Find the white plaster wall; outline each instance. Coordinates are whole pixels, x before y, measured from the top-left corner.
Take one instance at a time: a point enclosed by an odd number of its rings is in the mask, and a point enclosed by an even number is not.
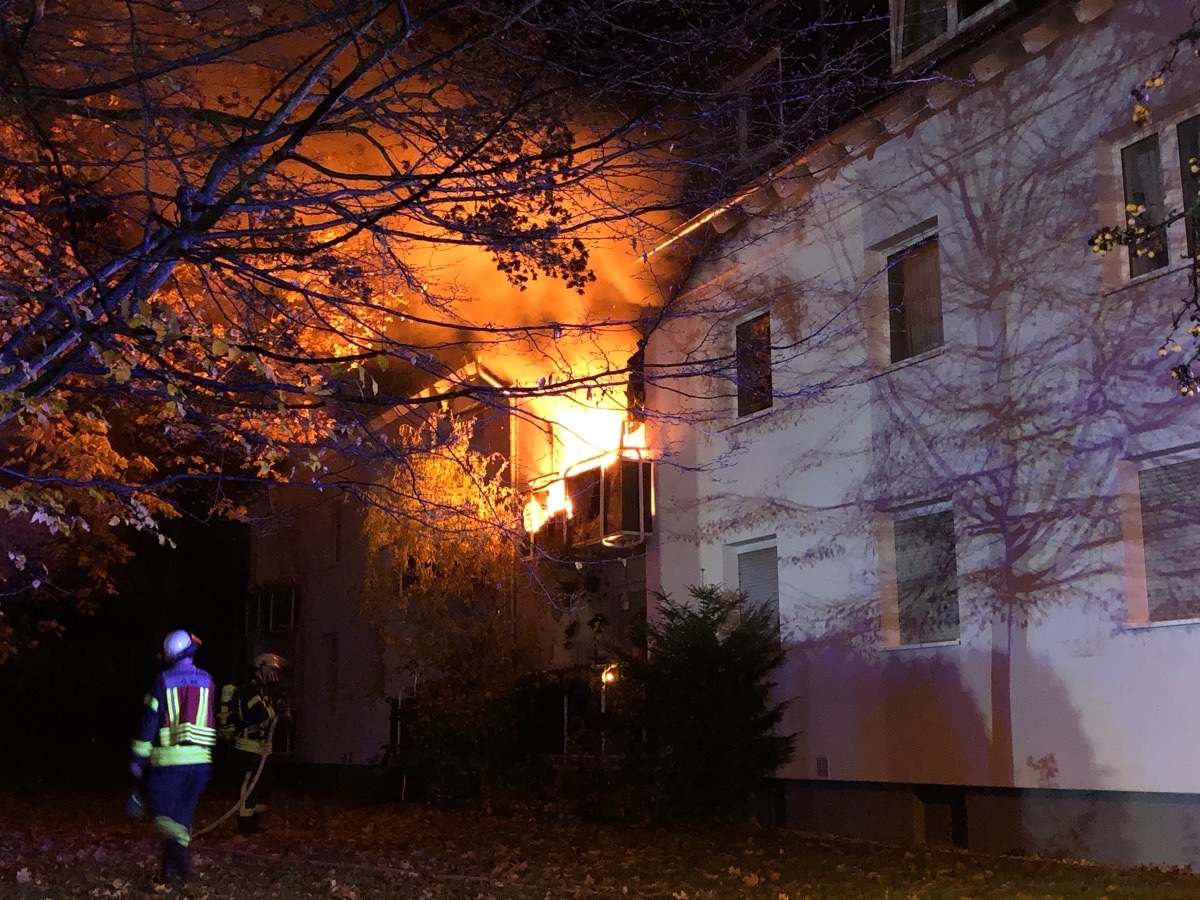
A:
[[[1129,86],[1155,68],[1150,56],[1189,24],[1182,4],[1124,1],[1086,27],[1068,18],[1057,41],[818,184],[784,186],[785,202],[741,227],[694,273],[684,300],[704,312],[699,323],[682,318],[650,344],[651,359],[678,357],[720,319],[768,303],[777,331],[776,404],[769,412],[735,422],[728,403],[684,402],[668,389],[651,390],[650,401],[673,418],[658,425],[668,457],[658,472],[656,538],[650,563],[663,587],[676,595],[700,581],[736,584],[724,547],[773,533],[779,542],[781,609],[792,647],[779,692],[791,701],[784,727],[798,734],[796,755],[782,776],[816,778],[816,758],[826,757],[831,779],[1148,791],[1200,791],[1193,749],[1200,737],[1200,712],[1190,689],[1200,677],[1200,625],[1130,630],[1115,467],[1130,456],[1198,440],[1200,405],[1175,396],[1157,349],[1184,278],[1177,270],[1129,283],[1120,253],[1099,262],[1085,247],[1091,232],[1123,215],[1116,151],[1139,136],[1130,121]],[[938,497],[951,497],[956,524],[963,637],[953,647],[886,649],[879,633],[879,561],[872,522],[879,509]],[[891,238],[937,217],[947,342],[942,352],[908,366],[886,367],[886,278],[879,278]],[[1184,66],[1155,99],[1165,118],[1197,103],[1200,68]]]

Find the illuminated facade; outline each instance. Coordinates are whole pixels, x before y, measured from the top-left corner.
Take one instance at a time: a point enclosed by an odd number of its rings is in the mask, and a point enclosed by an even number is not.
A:
[[[647,366],[703,355],[729,359],[729,381],[698,376],[686,385],[649,385],[647,409],[658,414],[657,515],[648,564],[650,586],[682,597],[695,582],[735,584],[778,608],[789,658],[778,685],[797,750],[778,775],[788,825],[880,839],[1141,863],[1200,864],[1200,768],[1193,762],[1200,735],[1200,572],[1193,549],[1200,543],[1200,407],[1173,389],[1169,322],[1187,288],[1187,258],[1196,252],[1190,220],[1172,224],[1153,259],[1091,255],[1086,242],[1100,226],[1124,220],[1126,203],[1178,210],[1194,195],[1199,70],[1187,56],[1155,94],[1150,126],[1133,123],[1130,88],[1158,71],[1173,39],[1191,26],[1187,5],[1160,0],[1080,0],[1039,3],[893,0],[893,57],[898,68],[936,55],[940,78],[924,78],[821,141],[715,218],[717,249],[698,264],[681,298],[703,321],[680,316],[648,344]]]

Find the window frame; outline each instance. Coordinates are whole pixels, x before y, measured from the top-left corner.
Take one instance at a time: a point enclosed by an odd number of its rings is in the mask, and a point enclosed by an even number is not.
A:
[[[735,586],[741,591],[741,556],[748,554],[772,549],[775,555],[776,593],[774,610],[777,629],[777,637],[782,643],[783,635],[783,614],[781,601],[782,587],[781,569],[783,560],[779,550],[778,534],[773,533],[734,541],[723,545],[721,562],[725,584]]]
[[[1156,131],[1119,148],[1120,171],[1124,204],[1125,224],[1132,226],[1134,222],[1128,209],[1132,205],[1141,205],[1146,208],[1148,221],[1164,218],[1167,210],[1167,188],[1164,177],[1163,137]],[[1165,226],[1153,230],[1160,235],[1159,247],[1138,255],[1133,247],[1127,249],[1129,279],[1134,279],[1168,267],[1171,259],[1170,241]],[[1143,146],[1149,146],[1153,146],[1155,184],[1157,197],[1151,199],[1139,198],[1134,195],[1134,169],[1127,166],[1127,160],[1132,159],[1132,152]]]
[[[1178,171],[1180,186],[1181,209],[1186,211],[1189,205],[1188,196],[1190,187],[1194,190],[1192,203],[1194,208],[1184,216],[1187,260],[1195,260],[1200,251],[1200,172],[1185,172],[1191,158],[1184,160],[1182,134],[1184,126],[1193,125],[1195,133],[1196,158],[1200,163],[1200,110],[1196,114],[1188,116],[1173,124],[1172,131],[1175,142],[1175,157],[1178,163]]]
[[[961,580],[959,562],[961,557],[958,525],[951,499],[923,501],[922,502],[880,511],[877,515],[875,527],[879,565],[880,605],[880,626],[883,649],[900,651],[961,645],[962,637],[962,599],[959,586]],[[922,640],[905,640],[896,540],[898,523],[948,513],[951,517],[951,550],[954,561],[954,605],[957,615],[955,634],[951,637]]]
[[[770,310],[759,308],[732,321],[734,384],[734,411],[736,420],[740,422],[762,414],[773,408],[775,399],[773,339],[773,317]],[[762,355],[764,348],[750,343],[743,344],[742,328],[766,318],[765,367]],[[763,373],[759,370],[765,368],[766,390],[764,396],[756,396],[758,392],[746,384],[743,375],[743,346],[756,351],[749,359],[746,367],[754,369],[748,373],[751,383]]]
[[[965,31],[983,23],[1013,6],[1013,0],[989,0],[978,10],[966,16],[959,16],[960,4],[965,0],[945,0],[946,18],[946,30],[920,45],[905,51],[905,8],[908,0],[890,0],[890,34],[892,65],[893,71],[899,71],[935,53]]]
[[[745,591],[743,584],[742,558],[766,551],[771,551],[774,562],[775,588],[773,601],[767,600],[768,609],[772,612],[777,636],[782,634],[782,617],[780,597],[780,580],[779,576],[780,560],[776,538],[772,538],[741,545],[735,545],[731,548],[735,555],[735,569],[737,577],[738,591]],[[752,603],[756,601],[747,591],[747,596]]]
[[[1163,115],[1148,129],[1126,129],[1110,135],[1108,149],[1111,159],[1113,200],[1120,198],[1121,205],[1116,216],[1104,216],[1107,221],[1115,220],[1123,226],[1127,218],[1125,207],[1125,175],[1123,161],[1124,150],[1153,135],[1158,137],[1160,183],[1165,211],[1184,209],[1184,186],[1181,169],[1185,161],[1181,160],[1180,127],[1194,121],[1200,132],[1200,106],[1193,104]],[[1127,254],[1108,254],[1115,266],[1109,269],[1109,288],[1113,289],[1149,280],[1190,265],[1194,257],[1186,223],[1175,222],[1167,227],[1164,243],[1168,262],[1141,274],[1132,274]],[[1193,215],[1196,222],[1196,250],[1200,252],[1200,209]]]
[[[725,86],[736,97],[734,119],[737,158],[743,167],[751,165],[756,159],[769,153],[781,143],[786,132],[786,122],[782,104],[777,113],[777,126],[771,139],[761,143],[755,141],[756,133],[755,111],[767,108],[760,103],[762,76],[771,68],[775,69],[774,77],[781,80],[783,61],[782,46],[778,44],[769,48],[757,59],[744,69]]]
[[[252,586],[246,595],[243,608],[242,635],[248,637],[295,632],[299,627],[300,585],[295,581],[286,580],[263,582]],[[286,615],[277,616],[276,613],[285,611]]]
[[[1195,625],[1200,623],[1200,609],[1195,616],[1179,618],[1152,618],[1150,584],[1152,574],[1149,570],[1146,555],[1145,517],[1143,513],[1142,475],[1146,472],[1185,463],[1200,463],[1200,445],[1190,445],[1119,461],[1117,466],[1118,502],[1126,579],[1126,629],[1158,628]]]
[[[940,235],[936,227],[886,253],[888,330],[887,364],[893,367],[939,350],[946,345],[945,307],[941,285],[941,248]],[[937,342],[917,350],[913,346],[911,321],[905,306],[906,297],[902,295],[898,300],[894,295],[896,283],[905,284],[897,278],[897,271],[903,276],[905,264],[912,256],[914,252],[932,245],[935,249],[935,263],[937,282],[937,313],[940,336]],[[904,355],[897,356],[899,324],[902,320],[903,326]]]

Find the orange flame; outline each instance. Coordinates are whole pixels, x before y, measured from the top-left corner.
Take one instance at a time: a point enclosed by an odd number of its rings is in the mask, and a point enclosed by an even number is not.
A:
[[[524,525],[527,532],[535,533],[558,513],[573,516],[572,504],[566,488],[566,477],[592,468],[607,468],[621,458],[644,459],[648,457],[645,423],[628,419],[628,411],[607,392],[598,398],[589,398],[584,391],[570,394],[536,398],[528,403],[530,411],[551,424],[552,437],[549,457],[538,468],[541,473],[530,479],[531,495],[524,508]]]

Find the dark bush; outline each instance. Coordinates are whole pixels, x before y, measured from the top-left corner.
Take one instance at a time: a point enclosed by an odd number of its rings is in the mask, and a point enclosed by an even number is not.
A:
[[[627,731],[626,780],[648,792],[647,805],[657,819],[720,818],[749,815],[756,805],[763,779],[791,757],[793,737],[776,734],[783,712],[782,704],[772,703],[772,674],[784,659],[774,612],[749,603],[745,594],[712,586],[690,588],[692,603],[679,603],[659,594],[658,618],[646,625],[647,657],[628,656],[622,661],[622,698],[613,727]]]

